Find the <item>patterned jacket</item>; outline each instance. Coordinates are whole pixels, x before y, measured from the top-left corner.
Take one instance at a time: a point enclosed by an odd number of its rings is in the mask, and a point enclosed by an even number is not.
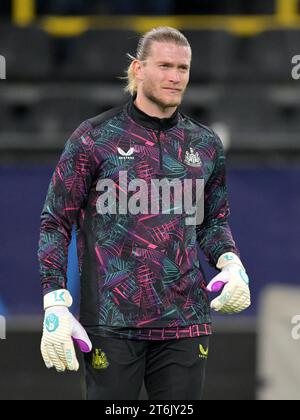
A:
[[[224,153],[222,143],[213,131],[177,111],[171,118],[163,119],[147,116],[131,101],[120,108],[111,110],[81,124],[68,141],[53,176],[43,210],[39,248],[39,256],[44,293],[67,287],[67,268],[68,250],[73,226],[76,225],[78,258],[81,280],[81,322],[88,329],[94,330],[101,326],[118,330],[169,329],[177,332],[189,329],[189,336],[194,336],[198,327],[208,326],[211,322],[205,278],[199,259],[202,250],[213,267],[222,254],[230,251],[238,254],[228,223],[229,209],[226,186]],[[188,211],[184,207],[175,213],[175,191],[187,192],[187,179],[193,187],[191,194],[193,204],[198,203],[197,190],[204,185],[204,218],[199,223],[187,224]],[[166,197],[154,184],[154,180],[176,181],[177,188],[169,189],[168,212],[161,210]],[[143,200],[143,211],[134,211]],[[109,185],[104,189],[105,181],[110,181]]]

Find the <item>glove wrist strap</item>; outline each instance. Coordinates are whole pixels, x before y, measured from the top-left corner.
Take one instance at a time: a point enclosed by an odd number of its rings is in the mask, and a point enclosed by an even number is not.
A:
[[[227,252],[220,256],[217,263],[217,268],[221,270],[225,267],[230,264],[237,264],[241,267],[244,268],[244,267],[239,257],[235,254],[231,252]]]
[[[68,308],[72,306],[73,300],[71,295],[68,290],[64,289],[60,289],[60,290],[55,291],[48,294],[44,296],[44,310],[54,306],[61,306],[66,307]]]

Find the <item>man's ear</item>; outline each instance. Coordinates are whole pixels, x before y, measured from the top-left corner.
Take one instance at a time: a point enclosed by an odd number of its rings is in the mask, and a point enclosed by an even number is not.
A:
[[[143,81],[144,77],[144,67],[143,63],[139,60],[134,60],[132,65],[133,71],[137,80],[142,81]]]

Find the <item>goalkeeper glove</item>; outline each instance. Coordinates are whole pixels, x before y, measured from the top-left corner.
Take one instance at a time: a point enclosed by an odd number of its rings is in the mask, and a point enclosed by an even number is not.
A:
[[[45,295],[44,299],[45,319],[44,317],[43,335],[41,345],[41,351],[46,367],[49,368],[55,367],[58,372],[64,372],[65,370],[78,371],[79,365],[76,355],[73,341],[77,343],[82,352],[89,353],[92,349],[92,344],[85,330],[69,311],[68,308],[72,305],[73,301],[70,293],[66,290],[62,289]]]
[[[249,279],[243,266],[239,258],[233,252],[228,252],[221,256],[218,261],[217,266],[221,271],[218,275],[214,277],[207,287],[208,292],[218,292],[222,290],[221,294],[211,302],[211,308],[216,311],[225,314],[234,314],[239,313],[248,308],[251,304],[251,300],[249,286]]]

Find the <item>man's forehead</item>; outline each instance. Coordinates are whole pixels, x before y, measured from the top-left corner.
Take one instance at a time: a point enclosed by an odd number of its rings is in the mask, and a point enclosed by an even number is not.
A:
[[[191,58],[191,51],[188,46],[178,45],[174,43],[168,42],[153,42],[151,46],[151,50],[150,57],[156,61],[163,61],[167,60],[178,61],[185,61],[189,62]]]

